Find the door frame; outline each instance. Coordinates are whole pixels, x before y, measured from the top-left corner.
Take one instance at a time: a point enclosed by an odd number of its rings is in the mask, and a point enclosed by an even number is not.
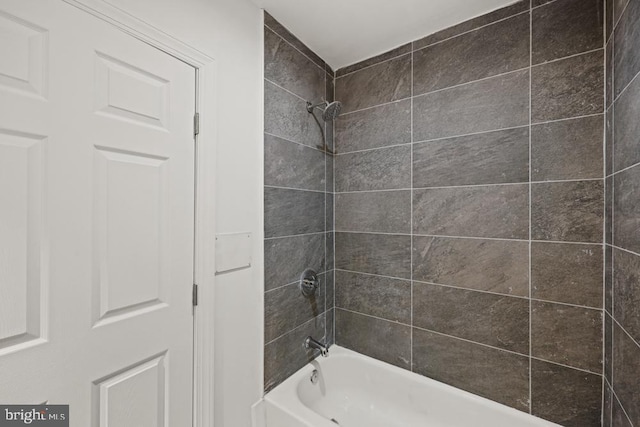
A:
[[[214,423],[214,311],[216,192],[216,176],[215,172],[217,140],[216,134],[217,122],[216,106],[217,74],[215,59],[132,15],[102,0],[61,0],[113,25],[125,33],[150,45],[190,65],[196,70],[196,110],[200,116],[199,125],[199,132],[195,140],[195,177],[194,260],[194,281],[198,286],[198,304],[194,309],[193,412],[193,427],[212,427]]]

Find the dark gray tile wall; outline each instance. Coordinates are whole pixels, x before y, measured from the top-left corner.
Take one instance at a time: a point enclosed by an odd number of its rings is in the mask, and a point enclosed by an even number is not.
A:
[[[450,28],[374,58],[336,72],[336,99],[346,103],[344,113],[336,122],[335,190],[336,226],[336,342],[341,345],[567,426],[601,426],[603,399],[603,358],[611,362],[615,387],[616,358],[634,358],[628,339],[623,352],[603,351],[603,341],[613,336],[604,332],[604,265],[609,258],[609,271],[614,271],[616,254],[602,250],[607,187],[621,196],[608,214],[614,240],[640,244],[637,204],[640,181],[629,170],[605,184],[604,133],[624,135],[623,160],[612,164],[628,166],[636,153],[634,85],[621,94],[626,109],[618,117],[615,102],[605,126],[605,83],[618,88],[605,72],[605,9],[603,0],[526,0]],[[637,330],[638,281],[625,274],[610,276],[611,304],[619,313],[609,324],[623,321],[630,333]],[[619,402],[633,406],[634,392],[627,382]],[[611,68],[617,65],[615,43],[609,47]],[[625,55],[638,49],[629,42],[623,48]],[[621,12],[625,34],[634,34]],[[635,262],[619,259],[619,265],[629,269]],[[636,66],[634,60],[622,60],[629,70]],[[609,415],[615,411],[613,387]],[[623,225],[616,231],[616,214]],[[633,373],[633,362],[624,374]]]
[[[335,318],[334,307],[334,224],[333,123],[324,124],[319,114],[314,118],[306,109],[306,101],[317,102],[322,99],[333,100],[334,73],[321,59],[267,13],[265,13],[264,42],[265,108],[264,151],[264,242],[265,264],[264,325],[264,388],[266,393],[317,356],[317,352],[305,352],[301,344],[307,335],[333,343]],[[318,292],[310,298],[305,298],[299,290],[298,281],[302,272],[310,267],[319,273],[320,285]]]
[[[611,391],[611,409],[604,421],[605,426],[640,426],[640,330],[640,124],[640,0],[607,0],[606,10],[614,14],[605,33],[607,37],[607,124],[606,139],[606,195],[605,272],[605,377],[607,386]]]

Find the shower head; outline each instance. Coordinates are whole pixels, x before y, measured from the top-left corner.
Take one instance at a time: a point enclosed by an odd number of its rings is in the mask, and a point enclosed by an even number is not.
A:
[[[307,102],[307,111],[312,113],[315,108],[322,110],[322,117],[324,121],[332,121],[338,117],[342,109],[342,105],[339,101],[335,101],[330,103],[326,101],[322,101],[321,103],[315,105],[310,102]]]

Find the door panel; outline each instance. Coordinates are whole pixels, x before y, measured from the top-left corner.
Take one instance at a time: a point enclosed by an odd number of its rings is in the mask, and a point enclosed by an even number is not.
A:
[[[1,403],[70,403],[71,426],[187,426],[192,424],[193,312],[190,295],[193,275],[194,156],[193,119],[195,104],[195,69],[178,60],[59,0],[3,0],[0,6],[0,158],[0,390]]]

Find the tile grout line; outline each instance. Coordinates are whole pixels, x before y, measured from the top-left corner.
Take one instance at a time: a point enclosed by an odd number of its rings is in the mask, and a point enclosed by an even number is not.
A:
[[[356,73],[394,60],[400,58],[404,56],[411,55],[414,53],[412,52],[404,52],[406,53],[401,53],[390,58],[385,59],[344,74],[342,74],[339,76],[336,75],[336,80],[349,76]],[[392,51],[400,48],[408,44],[410,44],[413,42],[408,42],[386,52],[381,53],[380,55],[383,55]],[[362,62],[375,58],[374,56],[373,58],[365,59],[361,61],[355,63],[341,68],[342,69],[354,66]]]
[[[373,273],[354,270],[350,270],[345,268],[337,268],[334,270],[346,273],[382,278],[400,282],[414,282],[418,284],[449,288],[464,291],[486,294],[501,297],[506,297],[524,300],[529,300],[542,303],[559,305],[595,311],[601,311],[603,308],[565,302],[536,298],[530,298],[526,296],[489,291],[460,285],[455,285],[445,284],[424,280],[406,278],[401,277],[384,275]]]
[[[484,240],[504,242],[518,242],[525,243],[529,242],[529,239],[503,238],[468,236],[459,236],[415,233],[396,233],[372,231],[335,230],[336,233],[352,234],[383,235],[405,237],[413,236],[414,237],[428,237],[448,239],[461,239]],[[602,246],[602,243],[598,242],[581,242],[565,241],[543,240],[532,239],[531,243],[554,244],[585,245],[588,246]],[[639,254],[620,248],[613,246],[611,246],[638,256],[640,256]],[[294,235],[292,236],[283,236],[286,237],[295,237],[300,235]],[[278,237],[273,237],[269,239],[280,238]],[[307,233],[310,234],[320,234],[318,233]]]
[[[612,82],[612,87],[613,91],[612,96],[612,105],[627,91],[629,87],[633,85],[637,79],[640,79],[640,71],[638,71],[625,87],[621,89],[620,93],[616,96],[615,95],[615,82]],[[614,67],[615,65],[615,60],[613,65]]]
[[[388,148],[394,148],[403,146],[437,142],[442,141],[487,134],[522,129],[529,129],[529,124],[525,124],[523,125],[493,129],[482,131],[463,134],[454,134],[447,136],[422,140],[381,146],[349,151],[339,152],[334,153],[336,156],[365,152]],[[552,124],[561,122],[591,118],[604,115],[603,113],[596,113],[594,114],[590,114],[565,118],[543,121],[532,123],[531,126],[539,126],[547,124]],[[390,104],[391,103],[386,103],[367,108],[367,109],[371,109]],[[289,141],[296,142],[266,132],[264,133]],[[406,98],[401,101],[408,101],[410,98]],[[307,145],[300,144],[306,146],[304,147],[315,148]]]
[[[526,13],[530,10],[527,9],[520,12],[515,13],[511,15],[472,29],[452,36],[444,39],[421,47],[413,50],[414,52],[428,48],[459,37],[473,32],[490,26],[507,20]],[[430,36],[437,34],[440,31],[438,31],[421,38],[412,42],[414,43]],[[469,21],[464,21],[456,25],[464,24]],[[481,15],[475,18],[479,18],[486,15]],[[447,30],[447,28],[440,30],[441,31]],[[495,10],[498,11],[499,9]]]
[[[336,197],[335,193],[336,179],[336,157],[334,154],[332,164],[332,185],[333,205],[332,228],[333,237],[332,241],[333,249],[333,287],[334,285],[333,294],[333,342],[337,343],[336,332],[337,327],[335,307],[336,307],[336,276],[335,272],[336,264],[336,234],[335,230],[336,210]],[[332,147],[335,152],[336,146],[336,142],[335,138],[336,132],[335,120],[331,122],[333,131],[332,134]],[[333,96],[333,100],[336,101],[336,82],[335,71],[332,82]]]
[[[529,237],[528,248],[528,285],[529,307],[529,385],[528,389],[529,393],[529,413],[533,415],[532,388],[532,330],[532,311],[533,307],[532,300],[532,211],[532,74],[533,68],[532,64],[533,58],[533,0],[530,0],[529,15],[529,94],[529,141],[529,157],[528,161],[529,185],[529,213]]]
[[[315,147],[296,141],[287,138],[273,133],[264,131],[263,133],[266,135],[276,138],[280,139],[285,142],[298,145],[305,148],[319,152],[325,154],[330,154],[325,151]]]
[[[302,188],[298,188],[292,187],[283,186],[269,185],[265,184],[264,187],[267,188],[282,190],[286,190],[303,192],[316,193],[324,194],[324,192],[320,190],[314,190]]]
[[[410,211],[410,227],[409,231],[411,236],[410,239],[410,276],[411,280],[410,285],[410,309],[411,307],[410,320],[411,325],[410,332],[410,372],[414,371],[413,355],[414,349],[413,341],[414,309],[414,302],[413,297],[414,293],[413,276],[413,216],[413,185],[413,156],[414,152],[413,148],[414,130],[413,122],[414,118],[414,56],[413,43],[411,46],[411,64],[410,89],[411,93],[410,108],[410,138],[411,142],[410,149]]]
[[[297,47],[287,40],[274,29],[265,23],[263,26],[272,32],[290,46],[297,51],[313,64],[319,68],[327,75],[326,69],[317,63],[309,56],[303,52]],[[304,45],[293,33],[289,33],[294,37],[301,43]]]
[[[286,88],[271,80],[266,77],[263,77],[265,81],[279,89],[280,89],[297,98],[302,101],[307,102],[307,100],[294,92]]]
[[[603,64],[604,71],[603,92],[604,101],[603,132],[603,140],[602,144],[603,156],[603,162],[602,166],[604,179],[603,185],[604,189],[603,205],[603,241],[602,280],[602,336],[601,340],[602,346],[602,350],[601,354],[602,360],[601,413],[601,424],[604,425],[605,421],[605,415],[604,406],[606,395],[606,340],[607,334],[606,327],[607,323],[606,302],[606,276],[607,254],[606,242],[607,240],[606,234],[607,226],[607,164],[608,160],[607,143],[607,83],[609,78],[607,64],[607,9],[605,3],[604,7],[603,28],[603,43],[604,47]]]
[[[488,187],[511,186],[524,186],[530,184],[539,185],[561,183],[569,183],[602,181],[606,178],[585,178],[583,179],[549,180],[547,181],[534,181],[530,182],[528,181],[516,182],[498,183],[476,184],[458,185],[422,187],[396,188],[383,189],[361,190],[352,190],[335,192],[337,194],[371,193],[376,192],[404,191],[417,190],[431,190],[450,189],[469,188]]]
[[[324,239],[325,269],[326,272],[328,266],[327,263],[328,256],[327,237],[327,221],[328,217],[327,204],[327,192],[328,172],[327,174],[328,162],[327,155],[325,152],[324,159],[324,183],[325,181],[324,190],[324,232],[325,230]],[[328,313],[327,308],[327,281],[325,276],[324,306],[325,314],[324,337],[324,343],[328,348],[330,344],[328,339],[327,328]],[[328,150],[327,133],[327,123],[325,120],[324,125],[324,148]],[[325,69],[324,78],[325,100],[328,99],[327,88],[327,74]]]
[[[573,54],[539,63],[533,64],[532,62],[531,68],[534,68],[554,63],[569,59],[575,58],[580,56],[587,55],[601,51],[606,50],[602,47],[597,48]]]
[[[282,239],[287,238],[301,237],[319,235],[325,233],[322,231],[318,231],[320,232],[315,232],[296,234],[279,236],[265,237],[264,240],[266,241]]]

